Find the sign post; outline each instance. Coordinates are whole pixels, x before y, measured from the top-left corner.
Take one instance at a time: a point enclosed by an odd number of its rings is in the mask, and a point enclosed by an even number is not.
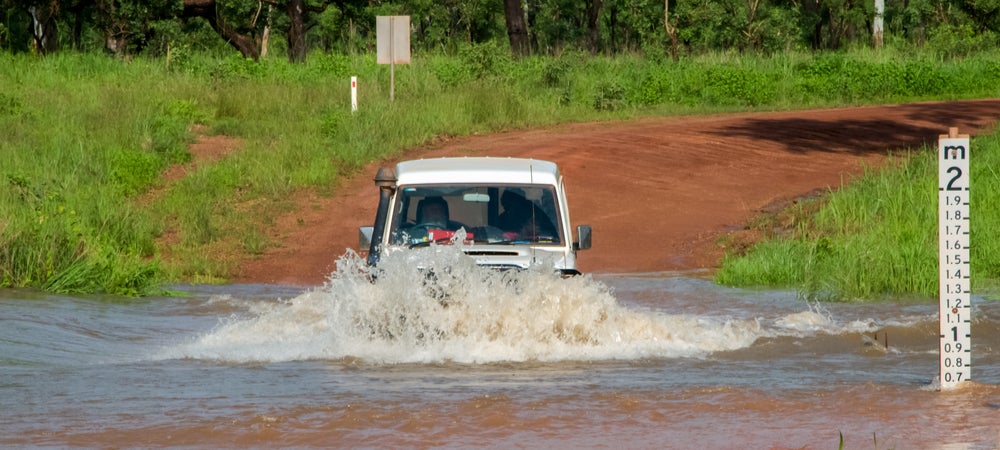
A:
[[[390,100],[394,102],[394,94],[395,64],[410,64],[410,31],[409,16],[377,16],[376,30],[377,38],[377,64],[390,64]]]
[[[940,386],[942,390],[955,388],[959,383],[971,380],[971,334],[970,225],[970,173],[969,166],[970,152],[968,135],[958,135],[958,128],[951,128],[948,135],[940,135],[938,151],[939,185],[938,207],[939,265],[940,376]]]

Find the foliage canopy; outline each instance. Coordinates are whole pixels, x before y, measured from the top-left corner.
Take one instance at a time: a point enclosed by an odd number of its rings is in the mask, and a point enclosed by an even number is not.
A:
[[[410,15],[413,50],[455,52],[464,46],[494,41],[514,43],[515,36],[510,23],[525,23],[531,53],[551,55],[576,50],[609,55],[640,52],[659,59],[670,51],[667,22],[676,29],[680,53],[688,55],[719,51],[776,52],[787,50],[832,50],[875,45],[872,32],[875,15],[873,3],[844,0],[791,1],[787,0],[592,0],[584,3],[565,0],[502,1],[498,0],[390,0],[379,2],[347,0],[0,0],[0,50],[47,53],[69,48],[86,51],[105,50],[125,58],[142,54],[163,56],[178,48],[234,52],[255,60],[270,52],[285,52],[291,62],[303,62],[310,49],[348,54],[374,49],[376,15]],[[883,16],[885,41],[917,47],[929,46],[946,57],[996,47],[1000,21],[1000,7],[996,0],[913,0],[906,2],[887,2]],[[523,20],[510,22],[511,15]]]

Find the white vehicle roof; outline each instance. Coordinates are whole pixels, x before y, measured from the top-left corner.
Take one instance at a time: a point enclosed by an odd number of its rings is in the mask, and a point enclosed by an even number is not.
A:
[[[406,185],[457,183],[479,184],[486,183],[509,184],[538,184],[557,185],[560,177],[556,163],[542,160],[519,158],[485,157],[457,157],[424,159],[401,162],[396,167],[397,185]]]

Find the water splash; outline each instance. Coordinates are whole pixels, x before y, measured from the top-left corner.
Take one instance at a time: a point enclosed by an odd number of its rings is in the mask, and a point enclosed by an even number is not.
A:
[[[386,254],[374,271],[353,251],[343,256],[323,286],[292,299],[260,305],[250,317],[230,317],[209,333],[172,351],[175,357],[245,362],[356,358],[375,363],[432,363],[436,362],[485,363],[508,361],[547,361],[695,357],[749,346],[764,333],[756,320],[732,320],[631,310],[618,303],[608,286],[588,276],[563,278],[547,263],[522,271],[498,271],[478,266],[455,245],[434,245],[424,248]]]

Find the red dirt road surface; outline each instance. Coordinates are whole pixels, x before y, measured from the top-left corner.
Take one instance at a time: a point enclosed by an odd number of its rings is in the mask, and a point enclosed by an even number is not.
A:
[[[868,167],[878,166],[890,152],[932,144],[952,126],[965,135],[991,131],[1000,115],[1000,99],[867,107],[643,119],[634,121],[569,124],[543,129],[458,138],[405,152],[399,160],[448,156],[507,156],[551,160],[558,164],[565,178],[573,225],[588,224],[594,228],[593,248],[578,254],[578,265],[583,272],[616,273],[679,271],[716,268],[723,253],[716,240],[739,228],[771,203],[790,200],[819,189],[836,189]],[[333,197],[300,198],[298,211],[276,221],[271,237],[278,245],[256,259],[245,261],[234,278],[234,282],[300,285],[321,285],[347,248],[357,248],[357,227],[373,223],[378,194],[372,180],[378,167],[398,161],[375,162],[351,178],[342,180]]]

